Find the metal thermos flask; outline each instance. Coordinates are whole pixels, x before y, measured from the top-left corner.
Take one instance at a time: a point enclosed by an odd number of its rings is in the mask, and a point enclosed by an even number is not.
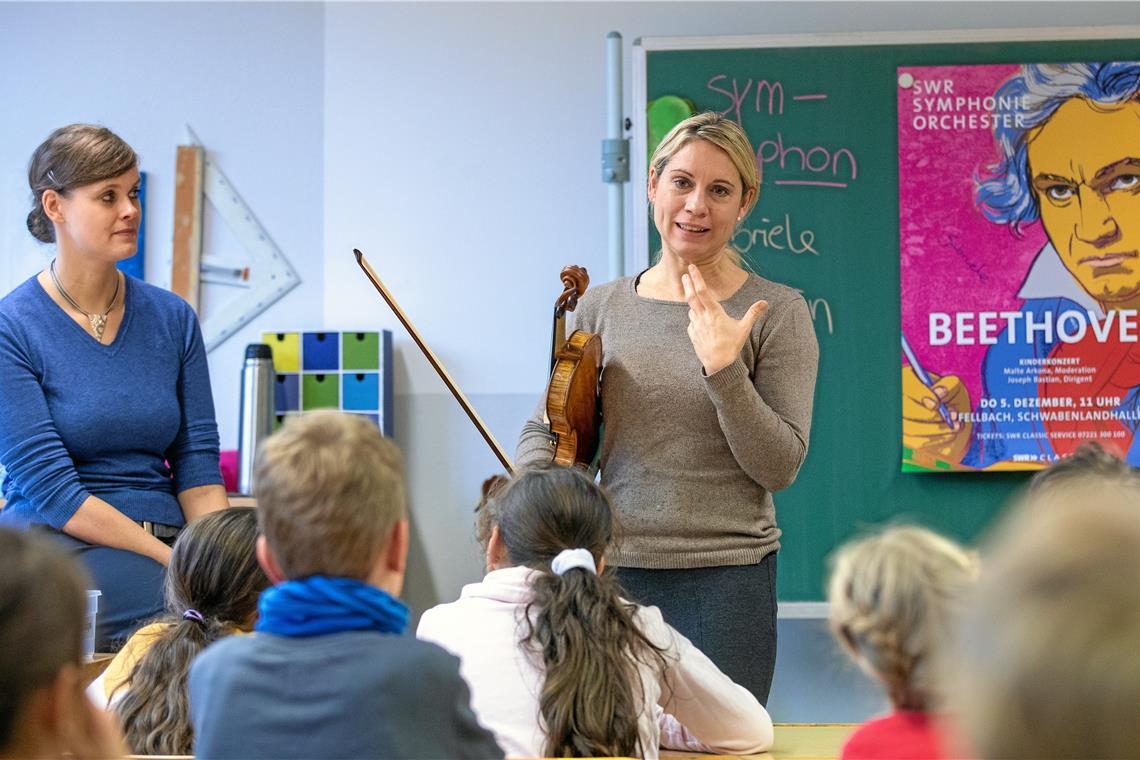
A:
[[[247,345],[241,379],[241,402],[239,424],[239,493],[248,495],[252,492],[254,461],[260,442],[272,432],[275,414],[275,391],[276,381],[271,348],[267,344],[255,343]]]

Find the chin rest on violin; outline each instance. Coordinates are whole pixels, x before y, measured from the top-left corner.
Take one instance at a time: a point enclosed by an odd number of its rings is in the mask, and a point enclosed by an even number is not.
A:
[[[594,460],[598,448],[601,411],[599,400],[599,376],[602,359],[602,343],[599,335],[576,330],[565,340],[565,312],[575,310],[579,298],[585,291],[590,279],[584,267],[570,266],[563,269],[561,274],[564,290],[555,305],[552,347],[552,372],[546,395],[546,416],[555,444],[552,462],[566,466],[576,465],[588,468]]]

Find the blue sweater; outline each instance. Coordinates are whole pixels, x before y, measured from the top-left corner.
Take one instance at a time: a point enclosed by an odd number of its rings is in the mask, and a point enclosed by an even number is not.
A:
[[[470,691],[459,672],[459,660],[435,645],[412,638],[369,631],[350,631],[316,636],[284,637],[261,632],[226,638],[208,647],[191,665],[188,680],[190,714],[195,736],[194,755],[202,760],[273,758],[378,758],[393,759],[449,758],[457,760],[504,757],[490,732],[480,725],[470,706]]]
[[[90,495],[98,496],[131,518],[178,526],[185,522],[176,494],[193,487],[221,483],[218,435],[204,347],[196,317],[189,305],[175,294],[125,276],[125,316],[112,344],[102,345],[54,303],[33,276],[0,301],[0,461],[7,470],[2,489],[9,504],[0,513],[0,523],[21,526],[44,524],[60,530]]]

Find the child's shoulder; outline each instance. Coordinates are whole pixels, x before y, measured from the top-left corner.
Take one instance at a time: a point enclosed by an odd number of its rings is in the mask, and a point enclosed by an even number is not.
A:
[[[842,760],[901,760],[908,757],[917,760],[937,760],[943,756],[936,726],[926,713],[906,711],[896,711],[886,716],[870,720],[856,730],[849,738],[842,749],[841,756]]]
[[[258,638],[257,635],[245,635],[241,636],[228,636],[212,643],[194,659],[191,665],[192,670],[203,670],[209,668],[218,668],[225,669],[232,660],[239,659],[245,656],[254,640]]]
[[[332,634],[304,637],[285,637],[262,633],[229,637],[208,647],[195,661],[195,668],[225,670],[246,665],[269,666],[276,662],[290,662],[294,669],[311,664],[316,668],[326,667],[332,661],[352,660],[361,680],[376,677],[388,678],[395,672],[423,672],[430,668],[446,671],[458,670],[457,660],[437,645],[408,636],[381,634],[374,631],[351,631]]]
[[[387,661],[383,669],[389,676],[392,672],[423,675],[432,673],[447,676],[453,673],[458,673],[458,659],[437,644],[410,636],[379,635],[372,638],[374,647],[385,654]]]

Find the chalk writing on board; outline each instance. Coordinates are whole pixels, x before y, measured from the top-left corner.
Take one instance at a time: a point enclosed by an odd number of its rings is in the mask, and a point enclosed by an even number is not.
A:
[[[807,253],[819,256],[819,252],[815,247],[815,233],[809,229],[797,229],[789,213],[774,220],[764,216],[753,226],[742,225],[732,237],[732,246],[742,254],[746,254],[755,248],[759,248],[790,252],[797,255]]]
[[[831,308],[827,300],[821,297],[814,297],[806,295],[802,289],[796,288],[797,292],[804,296],[814,323],[821,323],[821,319],[826,320],[827,332],[828,336],[834,334],[834,323]]]
[[[857,161],[852,151],[845,146],[833,151],[822,145],[811,146],[806,149],[796,145],[785,145],[783,134],[777,131],[775,139],[762,140],[757,147],[757,158],[765,171],[770,163],[784,170],[792,169],[799,172],[830,177],[830,180],[807,179],[775,179],[775,185],[803,185],[846,188],[858,175]]]
[[[735,118],[738,124],[743,125],[741,112],[744,101],[750,94],[754,95],[749,102],[756,113],[761,113],[763,108],[768,115],[784,114],[784,90],[781,82],[777,81],[747,79],[742,86],[734,76],[731,80],[732,91],[715,86],[728,78],[726,74],[720,74],[710,78],[706,88],[730,98],[731,104],[721,115],[726,115],[731,111],[735,111]]]
[[[757,147],[757,162],[765,173],[779,169],[781,175],[773,181],[776,186],[800,186],[845,189],[858,177],[858,165],[853,151],[847,147],[831,147],[823,145],[798,145],[792,137],[785,142],[784,134],[777,130],[775,137],[762,140]],[[745,113],[759,114],[766,117],[780,118],[785,116],[786,97],[783,83],[779,80],[730,77],[723,73],[712,76],[706,83],[707,89],[728,100],[728,105],[719,112],[734,119],[743,127]],[[828,100],[828,93],[821,92],[793,93],[790,98],[793,104],[802,104],[806,106]]]

